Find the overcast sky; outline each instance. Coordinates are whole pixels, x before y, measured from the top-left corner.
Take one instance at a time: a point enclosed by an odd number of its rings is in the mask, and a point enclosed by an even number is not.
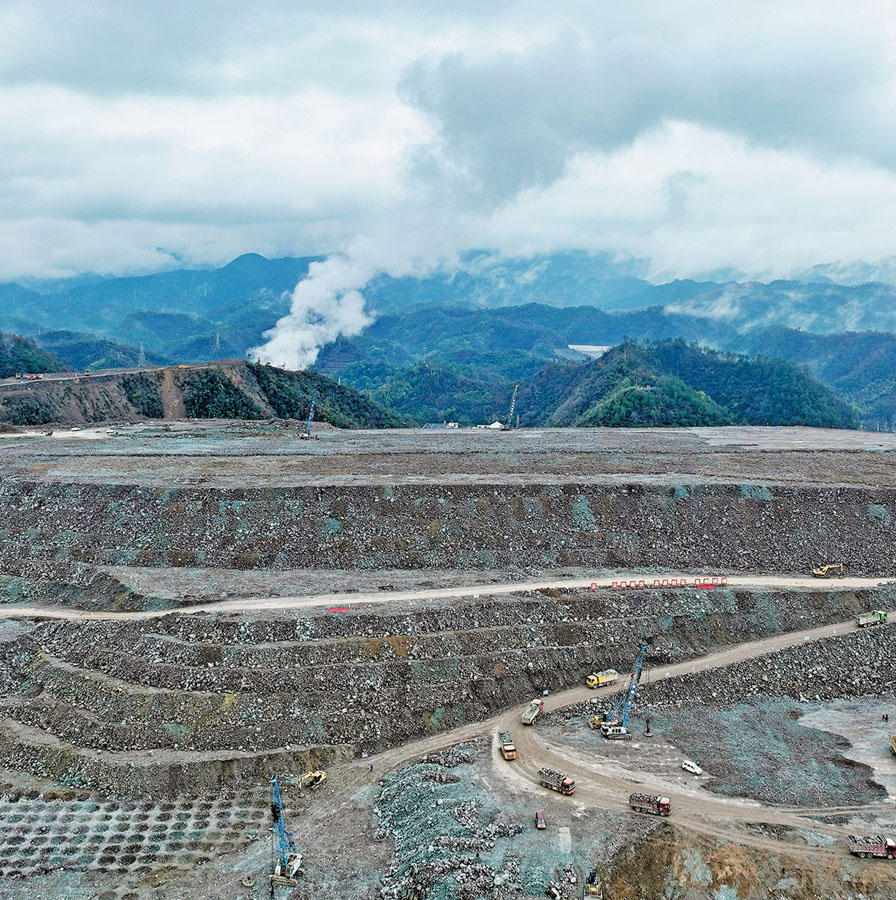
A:
[[[475,246],[514,254],[572,248],[608,250],[652,261],[654,278],[695,275],[728,265],[760,278],[831,260],[878,260],[893,255],[896,194],[896,13],[890,0],[786,2],[505,2],[282,2],[78,0],[0,0],[0,280],[81,272],[147,272],[179,265],[220,264],[248,250],[271,256],[327,253],[361,245],[368,248],[367,268],[402,270],[410,259],[430,261]]]

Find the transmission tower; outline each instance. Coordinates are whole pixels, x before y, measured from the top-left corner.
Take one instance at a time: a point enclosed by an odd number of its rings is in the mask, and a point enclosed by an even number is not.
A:
[[[216,335],[214,344],[212,352],[212,358],[215,359],[219,358],[221,349],[220,332],[216,330]]]
[[[137,365],[138,368],[142,368],[146,366],[146,359],[144,346],[141,342],[139,355]]]

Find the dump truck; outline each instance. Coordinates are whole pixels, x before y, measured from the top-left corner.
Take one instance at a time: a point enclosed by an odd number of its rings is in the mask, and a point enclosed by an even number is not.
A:
[[[575,781],[567,775],[543,766],[538,772],[538,775],[541,785],[565,795],[570,795],[574,793],[575,789]]]
[[[886,624],[888,619],[888,615],[886,611],[880,610],[863,613],[857,617],[857,624],[859,628],[863,628],[869,626],[881,624]]]
[[[849,851],[853,854],[863,858],[874,857],[892,859],[896,858],[896,841],[889,837],[880,835],[852,835],[848,836]]]
[[[502,756],[506,760],[512,760],[516,758],[516,749],[510,733],[505,731],[499,733],[499,738]]]
[[[522,723],[526,725],[532,725],[539,714],[543,711],[544,705],[543,699],[537,698],[531,701],[526,710],[522,713],[521,718]]]
[[[656,795],[649,795],[639,792],[634,792],[629,797],[629,806],[634,810],[651,814],[663,816],[668,816],[671,811],[671,802],[669,798]]]
[[[835,564],[826,564],[812,570],[812,576],[820,578],[845,577],[845,563],[837,563]]]
[[[586,679],[586,686],[593,689],[615,683],[619,676],[617,671],[613,669],[609,669],[589,675]]]

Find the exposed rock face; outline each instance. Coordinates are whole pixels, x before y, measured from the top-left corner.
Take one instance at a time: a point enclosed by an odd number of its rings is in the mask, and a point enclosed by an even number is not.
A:
[[[712,568],[718,571],[806,572],[821,560],[848,561],[850,575],[893,573],[892,522],[896,509],[896,492],[889,490],[741,485],[668,486],[659,484],[599,485],[388,485],[381,487],[316,486],[226,489],[9,481],[0,484],[0,568],[19,559],[65,560],[102,565],[201,566],[232,568],[460,569],[559,566]]]
[[[541,692],[575,684],[596,665],[626,671],[639,640],[646,634],[655,635],[655,659],[663,662],[687,659],[715,645],[840,620],[877,601],[871,595],[853,592],[673,591],[623,594],[605,590],[568,592],[552,597],[536,592],[490,600],[427,604],[405,612],[375,607],[339,614],[315,613],[253,617],[203,614],[173,615],[142,622],[60,622],[33,627],[26,642],[17,641],[16,672],[0,702],[0,763],[77,786],[98,786],[124,793],[173,792],[194,785],[224,784],[290,767],[320,765],[345,755],[397,745],[409,739],[481,719]]]

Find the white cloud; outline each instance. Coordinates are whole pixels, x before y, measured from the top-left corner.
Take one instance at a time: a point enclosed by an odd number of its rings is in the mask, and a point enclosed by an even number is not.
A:
[[[883,2],[745,3],[619,3],[572,0],[547,8],[531,3],[362,3],[210,2],[133,4],[99,0],[7,0],[0,14],[0,279],[83,271],[144,271],[172,265],[172,254],[194,263],[221,263],[243,251],[305,255],[348,250],[366,235],[388,271],[443,262],[464,247],[492,247],[508,253],[581,248],[651,258],[656,278],[693,275],[729,266],[755,276],[780,275],[821,262],[888,257],[896,207],[896,105],[891,8]]]

